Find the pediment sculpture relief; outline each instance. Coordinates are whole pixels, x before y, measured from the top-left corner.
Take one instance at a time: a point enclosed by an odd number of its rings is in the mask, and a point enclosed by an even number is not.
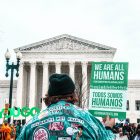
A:
[[[95,46],[90,45],[86,43],[75,41],[70,39],[66,39],[64,38],[62,39],[61,39],[54,41],[46,43],[30,48],[24,49],[26,50],[30,50],[34,51],[32,50],[39,51],[93,51],[94,49],[97,50],[99,49]]]

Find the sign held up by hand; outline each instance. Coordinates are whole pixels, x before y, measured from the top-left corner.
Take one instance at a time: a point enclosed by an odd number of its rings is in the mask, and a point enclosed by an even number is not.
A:
[[[101,116],[99,117],[109,116],[114,118],[125,119],[126,117],[126,94],[128,83],[128,63],[126,62],[93,62],[92,64],[92,68],[90,86],[89,111],[95,116]]]

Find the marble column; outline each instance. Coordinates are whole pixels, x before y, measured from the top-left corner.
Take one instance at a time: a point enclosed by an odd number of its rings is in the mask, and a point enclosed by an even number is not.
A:
[[[24,66],[24,62],[20,62],[19,71],[19,76],[17,82],[17,91],[16,95],[17,93],[16,98],[16,102],[17,100],[16,106],[22,108],[23,102],[23,82],[24,84],[23,78]]]
[[[43,78],[42,91],[42,98],[46,97],[45,96],[46,93],[47,95],[48,86],[49,82],[48,84],[49,74],[49,69],[48,71],[49,62],[43,62]],[[42,109],[45,109],[46,106],[44,102],[43,101],[42,99]]]
[[[75,62],[69,62],[69,71],[70,69],[69,74],[70,76],[75,83]]]
[[[87,108],[87,100],[88,102],[87,96],[88,98],[87,93],[87,64],[89,63],[86,62],[82,62],[82,108]]]
[[[56,69],[56,73],[60,74],[61,72],[61,62],[57,62],[55,63]]]
[[[130,123],[132,123],[136,122],[136,117],[135,113],[136,109],[136,102],[134,101],[135,97],[134,93],[133,92],[133,91],[128,92],[130,93],[129,107],[130,111],[129,109],[130,115]],[[126,92],[127,92],[127,91],[126,90]]]
[[[30,108],[35,107],[36,97],[36,62],[31,62],[30,65],[31,65],[30,76],[30,83],[29,96],[30,96],[29,101],[29,106]]]

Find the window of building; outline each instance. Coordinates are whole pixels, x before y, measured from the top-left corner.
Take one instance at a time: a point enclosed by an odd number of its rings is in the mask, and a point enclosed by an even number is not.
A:
[[[140,123],[140,117],[138,120],[137,118],[137,123]]]
[[[140,100],[136,100],[135,103],[136,106],[136,110],[140,110]]]
[[[126,109],[127,110],[129,110],[129,100],[127,100]]]

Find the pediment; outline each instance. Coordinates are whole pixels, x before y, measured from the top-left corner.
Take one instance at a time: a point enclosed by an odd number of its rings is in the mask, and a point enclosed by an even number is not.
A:
[[[15,49],[15,51],[20,50],[22,53],[22,51],[41,52],[39,51],[44,52],[44,51],[47,52],[77,52],[81,51],[80,52],[84,51],[89,52],[97,50],[115,50],[115,48],[110,47],[96,43],[82,39],[68,35],[61,35],[56,37],[55,37],[45,40],[31,44],[18,48]]]

